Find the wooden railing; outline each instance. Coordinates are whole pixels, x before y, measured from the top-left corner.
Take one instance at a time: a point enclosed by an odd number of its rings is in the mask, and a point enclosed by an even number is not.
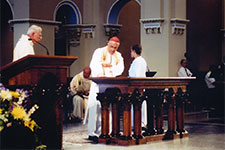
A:
[[[195,79],[195,77],[184,78],[174,77],[157,77],[135,78],[123,77],[109,78],[102,77],[98,78],[89,78],[98,84],[99,88],[99,92],[97,96],[97,100],[101,101],[102,119],[102,132],[99,138],[98,143],[113,143],[121,145],[126,145],[143,144],[153,140],[161,140],[172,139],[178,137],[183,137],[188,135],[184,128],[184,102],[186,98],[186,87],[190,81]],[[145,99],[147,103],[148,121],[146,132],[142,132],[141,121],[141,117],[142,103]],[[164,101],[166,101],[168,108],[167,107],[168,117],[168,127],[167,131],[164,131],[163,126],[163,108],[166,109],[163,106]],[[133,133],[132,135],[131,118],[131,105],[133,105],[134,111],[134,124]],[[123,118],[122,135],[120,132],[120,114],[119,110],[122,110]],[[110,134],[110,123],[109,119],[110,111],[110,104],[112,107],[112,131]]]

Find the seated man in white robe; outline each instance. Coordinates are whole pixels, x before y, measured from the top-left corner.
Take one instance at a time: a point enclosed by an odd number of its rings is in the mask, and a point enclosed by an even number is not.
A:
[[[182,59],[180,62],[181,66],[179,70],[178,71],[178,77],[191,77],[192,76],[192,72],[187,68],[187,60],[186,59]]]
[[[78,119],[83,120],[84,118],[84,114],[87,107],[88,98],[90,89],[91,82],[92,81],[87,78],[89,78],[91,74],[91,70],[89,67],[85,67],[82,72],[73,77],[72,81],[70,83],[70,87],[71,91],[74,95],[73,98],[73,108],[72,117]]]

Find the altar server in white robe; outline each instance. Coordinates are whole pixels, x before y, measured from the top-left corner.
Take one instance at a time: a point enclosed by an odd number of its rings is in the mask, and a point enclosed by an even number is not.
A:
[[[121,75],[124,69],[124,63],[123,58],[120,52],[117,51],[118,48],[120,44],[120,41],[118,37],[114,37],[110,38],[106,46],[101,48],[96,49],[93,54],[92,59],[90,63],[90,67],[92,72],[92,77],[115,77]],[[97,141],[97,137],[100,133],[101,129],[101,106],[100,102],[96,99],[97,93],[99,92],[99,88],[97,84],[93,82],[92,82],[90,90],[90,93],[88,101],[88,128],[89,140]],[[84,124],[86,121],[87,117],[85,117]]]
[[[147,65],[146,61],[145,60],[141,55],[142,49],[141,45],[137,44],[131,47],[131,57],[134,58],[133,62],[132,62],[130,67],[129,70],[129,77],[146,77]],[[147,108],[146,99],[142,104],[142,127],[146,127],[147,123]],[[131,124],[133,127],[133,105],[131,108]]]

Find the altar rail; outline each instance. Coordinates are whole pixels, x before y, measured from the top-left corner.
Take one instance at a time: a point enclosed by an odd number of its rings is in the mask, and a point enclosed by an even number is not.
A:
[[[133,78],[125,77],[108,78],[104,77],[96,78],[92,77],[91,80],[98,84],[99,88],[99,92],[97,96],[97,100],[101,101],[101,109],[102,127],[101,134],[98,141],[100,143],[106,143],[104,144],[114,143],[120,145],[125,145],[144,144],[148,142],[148,141],[172,139],[177,137],[181,138],[188,135],[184,128],[184,103],[187,98],[186,87],[190,81],[195,79],[195,77],[182,78],[178,77],[165,77],[167,78],[159,77]],[[142,103],[145,99],[147,103],[147,116],[148,120],[147,129],[142,133],[141,120],[141,111]],[[168,105],[168,127],[167,131],[164,131],[163,126],[163,108],[166,108],[162,106],[165,100]],[[132,136],[131,117],[131,105],[133,105],[134,111],[134,119],[133,117],[134,123],[133,135]],[[110,104],[112,107],[112,131],[110,134],[109,124]],[[123,118],[123,124],[122,135],[120,128],[120,114],[119,110],[122,110]]]

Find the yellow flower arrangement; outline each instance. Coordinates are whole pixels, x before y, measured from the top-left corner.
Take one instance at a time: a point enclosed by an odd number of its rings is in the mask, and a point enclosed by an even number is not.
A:
[[[27,127],[32,131],[35,137],[36,137],[37,134],[36,133],[37,129],[40,128],[32,118],[32,114],[38,109],[38,105],[35,104],[33,107],[28,110],[25,108],[28,96],[28,92],[23,90],[18,89],[15,91],[11,91],[2,86],[0,86],[0,132],[9,127],[11,127],[15,125],[17,126],[18,125],[22,126]]]
[[[12,96],[12,97],[19,98],[21,96],[25,97],[24,96],[25,93],[23,92],[20,94],[19,92],[11,91],[10,92]]]
[[[30,128],[31,131],[34,132],[34,127],[36,126],[36,122],[33,120],[28,120],[24,122],[24,125],[29,128]]]
[[[27,120],[28,116],[26,113],[26,112],[23,107],[14,107],[12,111],[11,110],[11,114],[14,118],[15,119]]]
[[[8,90],[1,90],[0,92],[0,96],[2,100],[3,101],[7,100],[11,100],[12,99],[12,95],[10,91]]]
[[[34,131],[34,127],[38,127],[34,120],[33,121],[30,117],[35,111],[39,107],[35,104],[27,113],[26,110],[23,106],[24,101],[28,96],[27,92],[22,90],[12,91],[9,90],[3,87],[1,87],[0,90],[0,103],[1,101],[0,110],[0,131],[6,127],[14,123],[22,123],[33,131]]]

